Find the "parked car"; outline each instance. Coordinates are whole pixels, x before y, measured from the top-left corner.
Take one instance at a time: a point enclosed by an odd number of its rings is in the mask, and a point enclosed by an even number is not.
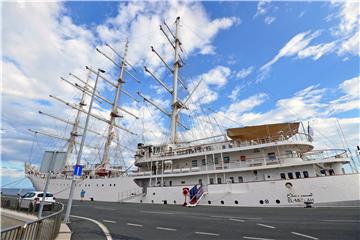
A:
[[[42,201],[44,194],[43,192],[33,191],[26,193],[18,198],[18,207],[21,208],[29,209],[30,211],[37,210],[39,209],[41,201]],[[55,203],[55,198],[52,193],[48,192],[46,195],[44,203],[44,210],[48,209],[48,211],[52,209]]]

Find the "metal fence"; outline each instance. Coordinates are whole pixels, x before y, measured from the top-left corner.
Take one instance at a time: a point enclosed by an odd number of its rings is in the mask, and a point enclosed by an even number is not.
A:
[[[64,209],[64,204],[56,202],[52,210],[45,216],[39,219],[33,221],[27,222],[23,225],[19,225],[4,229],[1,229],[1,240],[14,240],[12,239],[21,240],[50,240],[55,239],[59,231],[61,223],[62,217],[62,213]],[[18,201],[16,197],[7,197],[1,196],[1,207],[14,210],[18,210]],[[30,214],[34,214],[36,210],[34,207],[30,213]]]

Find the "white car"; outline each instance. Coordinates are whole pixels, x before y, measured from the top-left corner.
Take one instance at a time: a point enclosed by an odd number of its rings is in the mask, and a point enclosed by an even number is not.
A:
[[[44,194],[43,192],[33,191],[31,191],[18,198],[18,204],[19,208],[24,208],[29,209],[31,212],[35,206],[35,210],[37,210],[38,209],[43,198]],[[49,208],[47,209],[52,209],[53,206],[55,202],[55,198],[52,193],[48,192],[47,191],[44,203],[44,209]]]

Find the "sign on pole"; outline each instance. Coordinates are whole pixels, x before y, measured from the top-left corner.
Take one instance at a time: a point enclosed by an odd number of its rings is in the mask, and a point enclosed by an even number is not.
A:
[[[81,165],[75,165],[74,168],[74,176],[81,176],[82,174],[82,170],[83,166]]]

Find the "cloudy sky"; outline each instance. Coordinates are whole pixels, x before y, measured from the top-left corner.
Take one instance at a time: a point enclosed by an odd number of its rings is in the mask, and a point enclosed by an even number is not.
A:
[[[176,17],[181,16],[179,31],[183,49],[182,56],[185,65],[181,68],[181,76],[190,91],[201,81],[189,102],[189,111],[181,113],[181,121],[191,129],[187,131],[180,128],[179,138],[183,140],[217,134],[224,128],[269,123],[297,121],[309,122],[314,128],[316,148],[343,148],[344,144],[340,139],[337,122],[339,122],[346,138],[346,144],[353,148],[359,144],[359,78],[359,3],[343,2],[209,2],[173,2],[120,2],[2,3],[2,20],[1,153],[1,174],[2,186],[18,180],[18,184],[6,185],[12,187],[28,187],[32,185],[26,180],[22,180],[24,162],[40,163],[43,150],[64,148],[66,143],[30,133],[28,128],[50,132],[63,137],[67,137],[71,126],[36,113],[40,110],[71,121],[75,115],[74,111],[47,97],[51,94],[75,103],[79,101],[80,92],[61,80],[60,76],[81,84],[69,72],[85,80],[87,75],[85,66],[105,69],[107,78],[116,81],[118,68],[96,51],[96,46],[119,63],[117,56],[104,44],[109,43],[118,53],[123,54],[125,41],[129,40],[128,61],[136,68],[130,72],[140,80],[140,85],[127,74],[124,89],[141,100],[135,92],[140,91],[168,112],[170,103],[170,94],[143,71],[145,65],[171,87],[171,76],[151,50],[150,45],[171,65],[173,54],[167,40],[158,28],[165,20],[173,32]],[[119,124],[135,132],[137,137],[120,130],[117,135],[120,143],[134,149],[138,141],[157,143],[166,142],[169,137],[169,118],[144,101],[137,103],[125,95],[121,95],[120,102],[124,108],[139,116],[137,120],[126,114]],[[113,99],[113,88],[103,80],[99,82],[99,92],[108,99]],[[94,112],[107,118],[110,108],[105,102],[96,101]],[[106,132],[105,126],[100,122],[92,119],[90,126],[97,131]],[[89,134],[88,145],[103,145],[103,140]],[[92,162],[95,155],[100,158],[97,153],[87,150],[83,161]],[[185,100],[188,92],[179,85],[179,97]],[[128,164],[131,154],[124,149],[123,157]],[[93,83],[94,75],[88,80]]]

